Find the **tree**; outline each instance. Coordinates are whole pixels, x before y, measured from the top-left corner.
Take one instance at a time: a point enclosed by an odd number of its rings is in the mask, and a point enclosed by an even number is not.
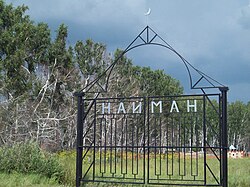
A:
[[[89,39],[85,41],[77,41],[74,46],[67,45],[68,31],[67,26],[62,24],[57,28],[55,40],[51,38],[49,26],[44,23],[34,23],[25,13],[28,8],[24,6],[15,7],[6,4],[0,0],[0,91],[1,97],[5,102],[0,103],[0,142],[8,144],[18,141],[34,140],[42,144],[46,143],[57,149],[74,148],[76,137],[76,105],[73,94],[88,85],[94,80],[98,80],[92,91],[105,91],[108,82],[108,93],[101,93],[99,97],[106,97],[157,96],[179,95],[183,93],[183,88],[179,81],[165,74],[163,70],[153,70],[148,67],[133,66],[132,60],[123,55],[123,50],[116,50],[113,57],[108,53],[105,45]],[[250,124],[250,103],[246,104],[239,101],[228,104],[229,143],[236,145],[243,149],[249,150]],[[217,146],[219,136],[215,136],[213,131],[219,131],[219,117],[212,105],[218,108],[218,101],[207,102],[206,122],[207,142],[211,145]],[[178,127],[190,132],[196,132],[193,141],[200,142],[203,132],[194,119],[190,123]],[[155,126],[150,132],[155,141],[166,138],[166,134],[169,130],[168,127]],[[130,130],[130,135],[138,130],[144,119],[140,118],[137,122],[136,129],[133,125]],[[192,138],[184,133],[179,136],[184,139],[185,143]],[[168,124],[168,115],[162,117],[162,124]],[[93,122],[93,114],[85,121],[90,124]],[[116,61],[116,65],[106,71],[104,70]],[[196,118],[202,125],[202,114]],[[139,130],[138,137],[143,137],[144,132]],[[175,127],[172,132],[177,134],[179,129]],[[178,122],[179,115],[171,117]],[[94,98],[93,94],[89,94],[86,98]],[[182,118],[190,119],[188,115]],[[117,131],[122,132],[121,126]],[[111,122],[108,127],[113,128]],[[121,119],[116,119],[119,123]]]
[[[1,92],[7,97],[15,97],[28,91],[32,90],[34,78],[35,68],[35,63],[42,63],[46,60],[47,54],[47,50],[50,43],[50,32],[48,28],[47,24],[40,23],[36,25],[30,20],[29,16],[25,15],[25,12],[28,8],[25,6],[19,6],[15,8],[11,5],[5,5],[2,0],[0,2],[0,60],[1,80],[2,88]]]
[[[249,132],[249,110],[247,105],[240,101],[236,101],[231,103],[230,103],[228,107],[228,128],[229,140],[229,144],[231,144],[238,147],[240,149],[246,149],[247,145],[246,143],[247,143],[245,138],[246,136]]]
[[[157,96],[168,95],[177,95],[183,93],[183,87],[179,84],[181,83],[170,76],[165,74],[163,70],[152,70],[148,67],[133,66],[131,59],[128,59],[125,55],[120,58],[115,67],[114,72],[113,80],[111,80],[111,85],[117,85],[111,89],[116,90],[118,96],[146,96],[153,95]],[[122,52],[121,50],[117,50],[114,55],[114,59],[118,59],[118,58]]]

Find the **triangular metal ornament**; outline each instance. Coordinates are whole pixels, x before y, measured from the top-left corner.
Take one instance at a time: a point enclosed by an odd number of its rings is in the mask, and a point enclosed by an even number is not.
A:
[[[171,51],[180,58],[180,59],[183,63],[187,71],[190,81],[190,88],[193,89],[197,89],[218,88],[225,87],[225,86],[209,76],[197,69],[190,63],[180,54],[167,42],[149,26],[146,26],[135,38],[124,50],[114,61],[101,75],[91,82],[80,91],[87,92],[106,92],[108,88],[109,81],[112,71],[113,70],[115,66],[122,57],[124,55],[131,50],[139,47],[147,45],[151,45],[163,47]],[[98,89],[93,89],[94,87],[98,87]],[[105,81],[101,81],[104,77]]]

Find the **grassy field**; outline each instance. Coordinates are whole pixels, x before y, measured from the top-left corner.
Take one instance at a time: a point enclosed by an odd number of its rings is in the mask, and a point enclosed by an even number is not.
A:
[[[250,185],[250,158],[245,158],[241,159],[229,159],[229,163],[228,167],[229,171],[229,186],[232,187],[249,187]]]
[[[51,179],[44,177],[39,175],[31,174],[26,175],[18,173],[8,174],[0,173],[0,187],[62,187],[65,185],[59,185],[53,178]]]
[[[0,173],[0,187],[50,187],[48,186],[55,187],[69,187],[75,185],[75,152],[60,152],[57,156],[64,169],[64,178],[62,184],[58,184],[58,181],[52,178],[49,178],[35,174],[24,174],[16,173],[8,174]],[[243,159],[229,159],[229,187],[250,187],[250,158],[245,158]],[[97,183],[88,183],[83,185],[87,187],[92,186],[137,186],[135,185],[125,185]],[[210,164],[212,168],[216,169],[217,168],[215,159],[209,159]],[[150,163],[151,170],[154,171],[154,165],[152,159],[152,167]],[[174,161],[177,166],[179,161],[175,159]],[[208,176],[208,181],[211,180],[211,176]],[[203,165],[202,160],[200,163],[201,167]],[[159,160],[157,160],[157,161],[159,165]],[[164,166],[164,160],[162,164]],[[187,160],[187,166],[189,163]],[[147,185],[151,187],[153,185]],[[202,173],[199,174],[202,175]],[[130,169],[132,168],[127,168]]]

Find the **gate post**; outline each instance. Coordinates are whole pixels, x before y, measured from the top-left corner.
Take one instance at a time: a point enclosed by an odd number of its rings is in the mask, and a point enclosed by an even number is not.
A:
[[[76,187],[80,187],[80,185],[82,177],[82,162],[83,144],[83,126],[84,106],[84,102],[83,98],[84,94],[82,93],[76,93],[74,94],[77,98],[77,111],[78,109],[77,116],[77,134],[76,151],[77,152],[76,159]]]
[[[228,161],[227,157],[228,145],[228,137],[227,120],[227,91],[229,90],[228,87],[221,87],[220,90],[222,94],[222,103],[221,108],[222,106],[221,121],[221,129],[222,135],[221,139],[222,145],[222,186],[224,187],[228,187]]]

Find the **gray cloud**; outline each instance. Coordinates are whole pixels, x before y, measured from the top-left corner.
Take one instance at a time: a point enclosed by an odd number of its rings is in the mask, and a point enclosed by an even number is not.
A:
[[[15,5],[24,3],[30,7],[29,13],[32,19],[49,23],[50,27],[55,31],[60,23],[65,23],[69,29],[69,43],[73,45],[76,40],[83,40],[90,38],[96,41],[105,43],[110,51],[119,48],[125,48],[146,25],[146,19],[144,14],[149,7],[153,10],[148,20],[148,24],[190,62],[196,67],[217,80],[229,86],[230,90],[229,101],[238,100],[250,101],[250,94],[242,95],[239,90],[250,93],[250,88],[249,84],[250,80],[250,55],[249,51],[250,47],[250,9],[248,0],[202,0],[204,1],[196,0],[156,0],[107,0],[52,0],[18,0],[8,0],[5,2],[13,2]],[[145,66],[150,66],[155,69],[163,69],[168,73],[179,79],[185,86],[187,82],[185,70],[179,60],[172,54],[158,48],[151,49],[141,49],[133,53],[129,53],[128,56],[134,59],[134,64]]]

